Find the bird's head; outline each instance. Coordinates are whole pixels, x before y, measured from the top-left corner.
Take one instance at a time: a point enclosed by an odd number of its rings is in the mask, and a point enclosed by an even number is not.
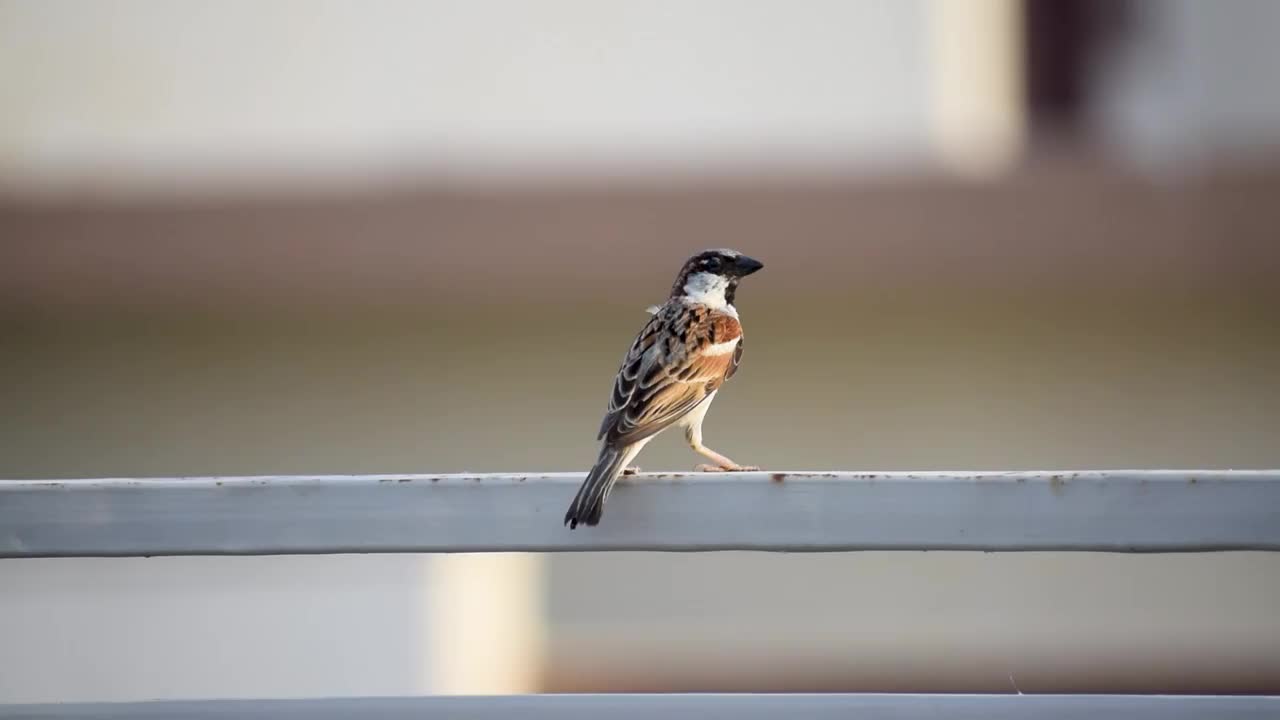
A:
[[[735,292],[740,279],[761,269],[762,263],[735,250],[727,249],[711,249],[696,254],[685,263],[672,289],[672,297],[684,297],[692,301],[714,307],[733,305]]]

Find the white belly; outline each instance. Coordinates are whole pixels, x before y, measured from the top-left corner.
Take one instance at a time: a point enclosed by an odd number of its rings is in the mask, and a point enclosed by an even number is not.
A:
[[[716,390],[711,393],[699,404],[676,423],[676,425],[686,428],[693,428],[700,427],[707,411],[719,390]]]

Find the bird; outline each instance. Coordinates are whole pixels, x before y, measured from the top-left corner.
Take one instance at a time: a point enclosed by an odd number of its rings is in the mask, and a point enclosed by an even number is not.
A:
[[[602,443],[598,456],[564,516],[564,523],[572,530],[580,524],[595,526],[600,522],[604,504],[620,474],[638,471],[628,465],[651,439],[672,426],[682,427],[689,447],[712,462],[696,466],[698,471],[747,471],[759,468],[741,465],[703,445],[702,426],[706,412],[724,382],[736,373],[745,347],[734,295],[741,279],[764,268],[762,263],[733,249],[709,249],[693,255],[683,265],[664,305],[648,308],[652,316],[633,341],[615,377],[607,407],[597,438]]]

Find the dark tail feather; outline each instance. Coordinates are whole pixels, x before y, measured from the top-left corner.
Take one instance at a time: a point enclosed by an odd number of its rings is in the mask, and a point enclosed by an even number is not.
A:
[[[572,529],[581,523],[591,526],[597,525],[602,515],[604,501],[626,462],[626,449],[605,447],[601,452],[596,464],[590,471],[565,515],[564,522]]]

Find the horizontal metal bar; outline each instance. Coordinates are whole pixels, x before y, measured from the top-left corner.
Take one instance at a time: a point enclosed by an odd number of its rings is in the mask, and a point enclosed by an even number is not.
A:
[[[780,694],[721,694],[645,695],[538,695],[475,697],[453,696],[306,700],[254,700],[0,706],[0,718],[124,720],[162,718],[176,720],[213,720],[223,718],[279,718],[396,720],[414,718],[448,718],[452,720],[486,720],[494,718],[584,718],[597,719],[730,717],[740,720],[787,718],[798,720],[857,717],[866,718],[977,720],[1093,720],[1097,718],[1123,718],[1127,720],[1273,720],[1280,715],[1280,696],[1008,695]]]
[[[0,481],[0,557],[113,556],[415,552],[639,550],[679,551],[738,549],[792,551],[896,550],[1078,550],[1131,552],[1280,550],[1280,471],[1070,471],[1064,472],[1003,472],[648,474],[624,479],[611,496],[601,525],[568,530],[560,522],[582,474],[483,474]]]
[[[1280,550],[1280,470],[1124,470],[1033,473],[824,473],[646,474],[624,479],[614,491],[599,527],[569,530],[560,521],[582,474],[342,475],[335,477],[179,478],[74,480],[0,480],[0,557],[203,555],[292,555],[296,553],[642,550],[673,551],[728,550],[821,551],[874,550],[1072,550],[1134,552]]]

